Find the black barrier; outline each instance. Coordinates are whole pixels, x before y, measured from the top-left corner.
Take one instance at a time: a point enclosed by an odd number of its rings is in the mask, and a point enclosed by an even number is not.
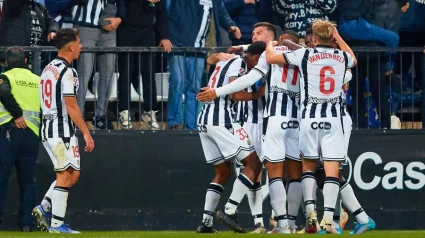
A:
[[[204,157],[198,134],[194,131],[128,132],[113,131],[109,132],[96,132],[94,138],[96,145],[95,151],[90,154],[82,152],[80,181],[70,191],[66,220],[73,228],[85,230],[194,230],[201,220],[206,189],[213,175],[212,167],[205,164]],[[423,203],[425,179],[424,149],[425,133],[416,131],[355,130],[352,135],[349,152],[352,166],[345,168],[344,175],[351,178],[351,183],[363,208],[377,223],[377,229],[425,229],[425,203]],[[16,178],[14,174],[10,179],[3,224],[0,229],[16,229],[19,196]],[[54,179],[51,163],[42,145],[37,167],[38,203]],[[239,208],[241,223],[248,228],[253,225],[246,199]],[[233,185],[227,184],[218,208],[222,209]],[[272,209],[267,198],[263,205],[266,225]],[[351,228],[354,217],[350,214],[350,223],[346,227]],[[302,224],[303,217],[300,213],[297,223]],[[215,222],[219,230],[224,228]],[[84,143],[80,136],[80,147]]]

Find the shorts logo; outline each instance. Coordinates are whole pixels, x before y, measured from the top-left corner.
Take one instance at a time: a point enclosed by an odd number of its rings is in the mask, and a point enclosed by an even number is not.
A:
[[[198,131],[199,133],[204,132],[206,133],[207,131],[207,129],[205,125],[198,125]]]
[[[331,123],[327,122],[323,122],[317,123],[319,122],[314,122],[311,124],[311,128],[314,130],[320,129],[329,130],[331,129]]]
[[[295,121],[283,122],[282,121],[281,127],[283,130],[290,129],[297,129],[299,126],[299,122],[294,120]]]

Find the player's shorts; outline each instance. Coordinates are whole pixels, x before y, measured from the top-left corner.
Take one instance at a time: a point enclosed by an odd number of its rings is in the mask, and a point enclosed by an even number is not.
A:
[[[304,159],[321,159],[325,161],[338,161],[342,162],[345,160],[346,152],[346,147],[341,118],[307,118],[300,121],[300,134],[299,138],[300,142],[300,152]]]
[[[272,116],[268,118],[265,132],[264,136],[262,160],[266,160],[270,162],[283,162],[286,158],[298,161],[300,161],[299,136],[299,123],[298,119],[293,118],[284,116]]]
[[[78,142],[78,138],[74,136],[73,137],[61,138],[52,138],[44,139],[42,142],[45,148],[53,163],[54,167],[54,171],[64,171],[70,167],[76,170],[80,170],[80,156]]]
[[[262,152],[263,141],[262,137],[263,133],[262,134],[263,127],[263,123],[258,123],[244,122],[243,127],[246,132],[247,133],[250,140],[254,146],[255,148],[255,150],[259,158],[261,158]]]
[[[211,163],[216,165],[221,163],[227,160],[235,158],[240,161],[244,159],[254,151],[254,146],[251,142],[246,132],[240,125],[236,123],[232,123],[225,127],[225,126],[198,125],[198,129],[205,157],[207,163]]]

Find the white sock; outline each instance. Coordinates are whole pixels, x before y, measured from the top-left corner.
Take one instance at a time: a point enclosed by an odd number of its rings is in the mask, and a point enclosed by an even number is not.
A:
[[[234,183],[232,192],[225,206],[225,213],[228,215],[232,215],[236,213],[236,210],[238,206],[242,200],[249,190],[250,189],[252,188],[253,184],[242,172],[235,181]]]
[[[336,202],[338,197],[339,189],[339,179],[334,177],[326,177],[325,180],[323,189],[324,203],[324,212],[323,219],[324,219],[328,222],[332,222],[335,209]]]
[[[342,211],[342,207],[340,206],[342,206],[340,196],[338,193],[337,201],[336,202],[335,209],[333,217],[334,222],[337,222],[335,223],[340,224],[340,221],[341,215],[340,215]]]
[[[202,223],[206,225],[208,227],[212,227],[213,223],[213,219],[215,211],[220,199],[222,193],[224,189],[222,185],[215,183],[211,183],[208,187],[205,200],[204,210],[203,214]]]
[[[271,205],[276,214],[276,217],[278,222],[278,226],[282,228],[285,228],[288,224],[286,206],[286,192],[281,178],[273,178],[269,180],[269,187],[270,199]]]
[[[347,182],[343,182],[341,183],[340,192],[341,198],[343,203],[348,210],[354,215],[355,215],[357,222],[361,224],[365,224],[368,222],[369,218],[368,216],[359,203],[350,184],[346,183]]]
[[[47,192],[46,193],[41,203],[41,205],[44,211],[48,213],[51,212],[52,202],[51,203],[52,194],[53,190],[56,185],[56,179],[51,185]]]
[[[306,217],[309,217],[311,213],[315,211],[315,200],[317,188],[317,183],[314,172],[309,171],[305,171],[302,175],[301,181],[302,185],[304,201],[305,206],[306,210]]]
[[[295,227],[295,224],[300,206],[302,199],[303,190],[302,189],[301,179],[292,179],[294,180],[289,180],[289,185],[287,194],[288,208],[288,224],[291,228]]]
[[[52,212],[51,227],[55,228],[61,226],[63,223],[66,212],[68,195],[69,188],[65,187],[54,187],[53,191],[52,192]]]
[[[249,205],[251,212],[252,215],[254,219],[254,225],[258,224],[259,222],[264,227],[263,214],[262,206],[263,202],[263,198],[261,188],[261,184],[262,183],[258,182],[253,185],[253,186],[248,192],[247,194]]]

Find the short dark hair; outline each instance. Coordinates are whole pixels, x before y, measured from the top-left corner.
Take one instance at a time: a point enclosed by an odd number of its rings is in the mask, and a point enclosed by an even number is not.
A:
[[[254,55],[261,54],[265,51],[266,47],[266,43],[261,41],[256,41],[258,42],[254,42],[248,47],[247,52],[247,54]]]
[[[297,33],[295,31],[291,30],[286,30],[281,33],[281,36],[284,35],[290,36],[288,37],[294,41],[292,42],[297,42],[295,43],[299,42],[299,37]]]
[[[61,29],[57,31],[54,40],[55,47],[60,50],[61,49],[70,42],[77,41],[77,37],[78,37],[80,32],[78,29],[72,28],[68,28],[64,29]]]
[[[19,46],[13,46],[8,48],[7,48],[5,52],[5,60],[9,66],[10,65],[24,63],[25,63],[25,53],[23,48]]]
[[[275,39],[277,34],[276,27],[272,24],[268,22],[258,22],[253,25],[253,29],[254,29],[258,27],[266,27],[267,29],[268,30],[272,32],[273,34],[273,38]]]

